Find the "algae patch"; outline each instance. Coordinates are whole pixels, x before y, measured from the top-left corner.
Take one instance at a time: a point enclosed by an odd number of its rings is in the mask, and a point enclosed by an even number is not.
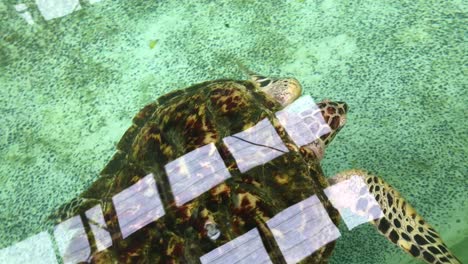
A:
[[[149,45],[150,49],[154,49],[158,43],[159,42],[156,38],[155,40],[150,40]]]

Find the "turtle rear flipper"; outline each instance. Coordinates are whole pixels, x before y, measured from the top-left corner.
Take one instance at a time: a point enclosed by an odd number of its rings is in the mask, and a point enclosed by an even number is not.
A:
[[[438,234],[416,211],[400,194],[397,190],[392,187],[381,178],[360,170],[348,170],[337,175],[330,180],[331,184],[337,183],[355,176],[361,177],[367,185],[368,191],[372,194],[379,205],[383,213],[383,217],[376,220],[372,221],[373,225],[385,236],[393,243],[397,245],[408,253],[417,258],[422,259],[428,263],[444,263],[459,264],[460,262],[449,250]]]

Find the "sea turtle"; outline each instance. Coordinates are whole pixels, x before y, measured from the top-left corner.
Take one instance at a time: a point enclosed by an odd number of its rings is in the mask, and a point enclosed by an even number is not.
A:
[[[367,190],[373,195],[383,211],[383,217],[372,222],[383,235],[410,254],[431,263],[460,263],[449,251],[438,235],[395,190],[380,178],[361,170],[350,170],[339,174],[329,180],[324,176],[320,164],[325,148],[345,124],[348,107],[344,102],[323,101],[317,104],[321,114],[331,130],[310,144],[300,147],[293,142],[274,114],[294,102],[301,94],[301,85],[295,78],[273,78],[249,72],[250,80],[238,80],[224,79],[204,82],[164,95],[145,107],[134,117],[132,126],[127,130],[117,146],[117,152],[101,173],[100,178],[78,197],[60,208],[53,216],[58,223],[79,215],[83,221],[91,249],[89,261],[96,263],[199,263],[202,256],[256,228],[272,263],[285,263],[285,259],[266,222],[285,209],[315,195],[319,199],[331,220],[337,226],[340,216],[322,191],[331,183],[338,183],[354,175],[362,178],[367,185]],[[225,165],[230,177],[189,201],[177,202],[164,166],[182,156],[210,144],[214,145]],[[264,119],[268,120],[287,148],[281,155],[263,164],[241,172],[234,156],[222,139],[246,130]],[[148,175],[154,180],[164,214],[154,220],[137,227],[131,234],[124,234],[119,226],[119,217],[114,196],[139,182]],[[302,260],[301,263],[327,263],[334,247],[334,242],[330,242]],[[106,246],[98,245],[94,225],[111,234],[112,242]],[[98,205],[105,221],[94,220],[85,211]]]

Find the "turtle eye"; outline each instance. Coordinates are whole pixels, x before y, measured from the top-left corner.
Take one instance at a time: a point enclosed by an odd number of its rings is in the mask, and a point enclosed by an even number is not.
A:
[[[268,86],[271,82],[271,80],[267,79],[266,80],[260,81],[259,84],[261,88]]]

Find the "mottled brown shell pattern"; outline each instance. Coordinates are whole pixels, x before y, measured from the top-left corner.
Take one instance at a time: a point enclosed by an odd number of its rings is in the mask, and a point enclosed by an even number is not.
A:
[[[320,197],[327,184],[318,162],[306,148],[297,149],[274,117],[274,113],[281,108],[279,104],[258,89],[254,83],[249,81],[218,80],[199,84],[167,94],[141,110],[135,117],[131,126],[118,144],[118,151],[102,172],[100,178],[75,201],[62,209],[60,221],[82,212],[99,203],[104,211],[107,227],[113,238],[113,246],[103,251],[94,254],[91,261],[97,263],[199,263],[200,256],[256,227],[260,232],[267,250],[275,264],[284,261],[265,223],[269,219],[284,209],[315,194]],[[213,142],[219,151],[232,177],[223,183],[182,206],[176,207],[164,169],[164,165],[193,150]],[[112,202],[112,197],[150,173],[154,174],[166,215],[136,232],[123,240],[118,227],[116,214]],[[234,159],[222,142],[223,137],[235,134],[253,126],[264,118],[268,118],[288,148],[289,152],[261,166],[256,167],[242,174],[238,169]],[[331,243],[303,261],[324,262],[331,253],[334,243]],[[204,225],[207,220],[215,222],[221,232],[220,238],[214,241],[208,238]],[[338,217],[336,211],[325,202],[325,207],[336,224]],[[92,241],[92,233],[86,224],[87,230]]]

